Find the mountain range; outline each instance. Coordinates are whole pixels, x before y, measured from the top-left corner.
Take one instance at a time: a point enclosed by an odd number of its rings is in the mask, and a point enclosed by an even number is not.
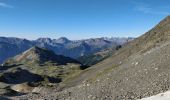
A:
[[[88,55],[98,52],[104,49],[110,48],[114,48],[118,45],[121,45],[128,42],[129,41],[133,40],[133,38],[99,38],[80,40],[70,40],[64,37],[59,38],[59,39],[41,38],[32,41],[24,39],[16,38],[14,38],[0,37],[0,63],[2,63],[9,58],[21,53],[25,51],[34,46],[43,47],[41,48],[46,48],[55,52],[56,54],[65,56],[73,58],[77,58],[81,56]]]

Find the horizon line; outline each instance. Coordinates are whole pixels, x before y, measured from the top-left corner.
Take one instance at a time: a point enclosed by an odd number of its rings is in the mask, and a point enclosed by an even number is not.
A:
[[[74,41],[81,40],[95,39],[102,38],[136,38],[140,36],[133,36],[135,37],[129,36],[112,36],[108,37],[110,36],[106,37],[107,36],[101,37],[95,37],[87,38],[75,39],[71,39],[65,36],[58,37],[58,38],[44,37],[38,37],[35,39],[31,39],[23,37],[7,36],[0,36],[0,38],[12,38],[23,39],[32,41],[37,40],[42,38],[46,39],[44,38],[48,38],[52,40],[63,38],[67,38],[66,39]]]

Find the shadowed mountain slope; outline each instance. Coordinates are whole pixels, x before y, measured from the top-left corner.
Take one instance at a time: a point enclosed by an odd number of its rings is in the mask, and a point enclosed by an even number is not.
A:
[[[117,48],[112,48],[103,50],[98,52],[94,54],[83,56],[82,56],[78,58],[76,59],[84,65],[91,66],[96,64],[111,56],[112,54],[122,47],[122,46],[119,45]]]
[[[13,72],[7,72],[3,74],[0,78],[0,82],[3,82],[9,84],[19,84],[27,82],[36,82],[43,81],[43,77],[42,77],[39,75],[34,74],[29,72],[29,71],[18,68],[19,69],[17,69]]]

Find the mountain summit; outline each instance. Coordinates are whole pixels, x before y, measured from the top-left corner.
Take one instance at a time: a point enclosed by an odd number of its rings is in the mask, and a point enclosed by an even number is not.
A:
[[[58,44],[59,43],[63,44],[71,42],[70,40],[65,37],[60,37],[60,38],[56,40]]]
[[[7,61],[7,63],[11,62],[20,63],[37,64],[44,64],[49,62],[51,63],[60,64],[75,63],[79,63],[79,62],[71,58],[62,56],[63,55],[56,55],[54,52],[44,48],[41,48],[36,46],[34,47],[33,47],[19,55],[18,55],[11,59]]]

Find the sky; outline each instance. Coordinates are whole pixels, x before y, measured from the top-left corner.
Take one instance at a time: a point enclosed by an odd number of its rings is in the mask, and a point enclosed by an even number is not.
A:
[[[70,39],[81,39],[101,37],[137,37],[143,34],[152,28],[157,24],[164,18],[169,15],[170,11],[170,0],[0,0],[0,36],[11,37],[15,37],[31,39],[31,40],[36,39],[40,37],[46,37],[53,38],[66,37]]]

